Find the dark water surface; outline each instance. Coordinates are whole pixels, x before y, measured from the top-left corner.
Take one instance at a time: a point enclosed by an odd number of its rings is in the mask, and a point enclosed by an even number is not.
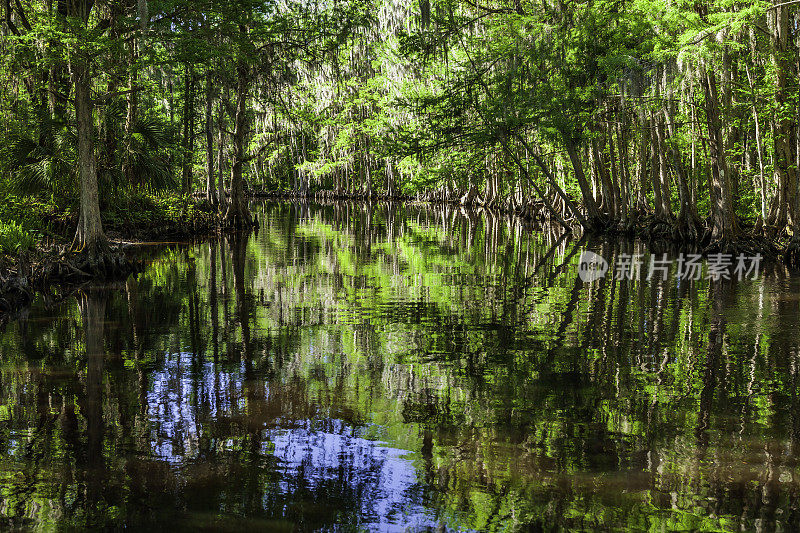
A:
[[[800,279],[773,265],[757,280],[710,282],[667,279],[583,282],[578,275],[579,256],[586,247],[609,259],[644,250],[637,245],[569,240],[524,229],[509,219],[418,207],[312,206],[268,204],[260,208],[261,228],[257,236],[159,250],[139,278],[118,285],[90,287],[55,307],[35,306],[27,317],[0,331],[0,528],[44,529],[169,527],[174,530],[396,531],[637,530],[797,530],[800,526],[800,397]]]

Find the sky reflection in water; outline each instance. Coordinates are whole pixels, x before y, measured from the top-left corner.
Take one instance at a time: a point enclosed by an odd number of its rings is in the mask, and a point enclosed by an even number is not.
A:
[[[287,497],[298,491],[325,492],[328,483],[358,485],[360,498],[357,509],[361,527],[382,531],[403,531],[439,527],[434,514],[418,503],[417,495],[421,489],[413,462],[407,456],[412,452],[390,447],[385,443],[360,437],[354,429],[341,419],[287,421],[292,427],[285,429],[275,428],[262,433],[261,454],[275,460],[274,471],[280,474],[279,481],[271,487]],[[147,395],[147,410],[152,429],[151,440],[152,454],[160,460],[179,466],[200,457],[198,441],[203,431],[203,423],[198,421],[195,403],[202,404],[211,419],[234,416],[234,404],[242,411],[243,387],[242,383],[244,368],[229,372],[215,368],[214,362],[203,362],[200,372],[189,373],[195,358],[193,353],[168,354],[164,361],[163,370],[153,373],[151,390]],[[266,401],[270,393],[269,385],[265,383],[263,394]],[[232,446],[231,440],[219,444],[224,448]]]

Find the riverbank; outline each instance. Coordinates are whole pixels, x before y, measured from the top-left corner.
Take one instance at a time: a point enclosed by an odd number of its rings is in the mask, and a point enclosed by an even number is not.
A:
[[[715,253],[743,254],[752,255],[759,254],[766,258],[783,261],[794,266],[800,265],[800,260],[790,236],[778,230],[766,228],[763,224],[740,221],[738,237],[734,240],[720,240],[713,237],[711,220],[698,218],[690,229],[682,225],[676,217],[661,217],[642,209],[629,211],[623,219],[604,217],[595,220],[590,228],[584,227],[576,217],[570,215],[566,206],[558,205],[562,224],[551,216],[545,200],[531,199],[519,200],[513,197],[499,198],[487,202],[478,195],[456,190],[438,190],[412,195],[361,192],[353,193],[325,190],[303,194],[293,191],[256,191],[250,193],[253,198],[325,201],[411,202],[442,206],[446,205],[471,209],[485,209],[497,214],[518,217],[532,224],[560,224],[568,231],[578,236],[588,233],[596,236],[640,239],[651,247],[660,248],[666,244],[689,249],[694,253],[710,254]],[[552,206],[556,202],[553,197],[547,200]]]
[[[196,237],[215,232],[216,214],[212,206],[189,195],[156,195],[139,194],[124,196],[102,208],[103,229],[109,240],[154,240]],[[55,246],[68,244],[72,242],[79,215],[74,201],[55,199],[46,200],[32,196],[21,197],[8,195],[0,201],[0,255],[16,255],[26,251],[47,250]]]
[[[15,316],[32,304],[36,296],[41,294],[53,302],[60,301],[88,282],[99,279],[122,279],[139,270],[139,262],[131,259],[125,252],[123,246],[114,246],[112,253],[105,261],[103,271],[88,269],[86,259],[78,255],[66,253],[66,248],[54,247],[48,250],[40,250],[28,251],[15,257],[7,256],[0,258],[0,325]]]
[[[101,268],[89,267],[82,256],[68,252],[78,220],[77,213],[70,206],[31,197],[21,198],[9,197],[0,209],[2,224],[0,231],[0,323],[7,321],[32,303],[38,293],[56,301],[91,280],[123,278],[137,271],[140,265],[126,251],[141,242],[161,242],[171,240],[190,240],[215,234],[217,226],[216,213],[210,205],[187,196],[159,196],[139,195],[125,198],[108,207],[102,219],[112,252]]]

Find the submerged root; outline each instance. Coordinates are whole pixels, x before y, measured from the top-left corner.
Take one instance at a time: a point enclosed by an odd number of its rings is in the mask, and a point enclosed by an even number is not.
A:
[[[674,233],[674,240],[678,242],[689,243],[699,243],[704,236],[704,229],[702,223],[695,216],[687,215],[682,215],[675,224]]]
[[[234,203],[231,203],[221,220],[221,226],[226,229],[241,230],[251,229],[257,226],[257,218],[254,219],[249,210],[246,206],[238,206]]]
[[[0,278],[0,320],[16,310],[29,305],[33,300],[33,291],[30,285],[29,280],[26,276],[19,273],[4,273]]]
[[[650,220],[645,222],[642,231],[645,237],[649,239],[673,239],[676,233],[676,227],[674,221],[668,218],[658,216],[654,216]]]
[[[128,275],[134,270],[133,266],[123,253],[109,248],[107,252],[101,254],[95,253],[80,253],[70,258],[65,266],[71,273],[77,276],[86,276],[95,278],[106,279],[116,278]]]
[[[224,216],[222,223],[223,227],[231,229],[244,229],[251,228],[255,226],[253,219],[249,215],[247,216],[240,214],[233,214],[235,215]]]
[[[735,255],[738,253],[742,253],[742,243],[737,239],[721,238],[712,240],[702,251],[707,254],[718,253]]]

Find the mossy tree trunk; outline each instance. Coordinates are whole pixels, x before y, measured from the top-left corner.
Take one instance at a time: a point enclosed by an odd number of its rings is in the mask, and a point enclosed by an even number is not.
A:
[[[224,224],[229,227],[242,228],[252,226],[253,221],[245,195],[243,174],[245,161],[245,143],[248,125],[247,114],[247,103],[250,81],[250,74],[248,65],[241,61],[237,68],[237,95],[233,137],[233,159],[231,173],[229,203],[224,218]]]
[[[94,145],[93,105],[91,98],[91,80],[88,64],[79,60],[71,65],[74,82],[74,97],[77,127],[78,162],[80,182],[80,217],[75,237],[72,246],[73,251],[84,253],[93,259],[108,252],[108,242],[103,230],[100,211],[99,193]]]
[[[92,77],[88,53],[78,44],[76,49],[72,50],[69,65],[72,78],[76,124],[78,167],[80,186],[80,213],[78,225],[71,249],[86,255],[93,264],[108,253],[108,241],[103,231],[101,219],[97,173],[97,163],[94,144],[95,133],[94,129],[92,91]],[[66,17],[81,20],[86,27],[95,2],[83,0],[75,0],[67,3],[59,3],[58,9],[59,19],[66,25]]]

